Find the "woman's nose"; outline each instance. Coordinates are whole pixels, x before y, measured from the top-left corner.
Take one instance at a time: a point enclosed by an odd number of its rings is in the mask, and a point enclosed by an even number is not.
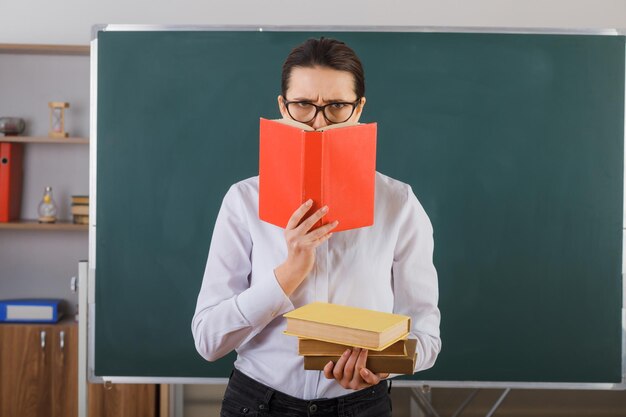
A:
[[[318,129],[328,126],[328,122],[326,120],[322,111],[319,111],[316,116],[313,120],[313,124],[310,126],[317,130]]]

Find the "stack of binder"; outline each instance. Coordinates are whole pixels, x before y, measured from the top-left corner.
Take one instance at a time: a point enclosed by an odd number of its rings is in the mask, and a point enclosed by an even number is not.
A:
[[[416,361],[416,339],[408,339],[410,328],[410,318],[406,316],[334,304],[316,302],[303,306],[284,315],[287,320],[286,334],[298,337],[298,354],[304,357],[304,368],[308,370],[322,370],[329,361],[336,363],[345,351],[356,347],[368,349],[366,368],[375,373],[413,374]]]

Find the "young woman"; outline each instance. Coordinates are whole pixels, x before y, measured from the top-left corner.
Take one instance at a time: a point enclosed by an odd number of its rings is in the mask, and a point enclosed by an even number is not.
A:
[[[433,243],[431,222],[409,186],[376,172],[374,226],[334,233],[337,222],[316,228],[312,226],[333,207],[324,207],[310,214],[311,201],[306,202],[294,212],[285,230],[258,219],[258,177],[250,178],[233,185],[224,198],[215,226],[203,281],[192,323],[192,330],[198,352],[209,361],[217,360],[234,349],[238,354],[222,406],[222,416],[262,415],[273,416],[384,416],[392,413],[384,374],[375,374],[366,369],[367,350],[348,349],[336,363],[329,362],[323,371],[304,371],[302,358],[297,354],[297,339],[283,334],[285,323],[282,314],[316,300],[408,315],[412,319],[411,338],[418,339],[416,372],[432,367],[440,350],[437,274],[432,262]],[[277,99],[282,117],[307,123],[316,129],[334,123],[359,120],[366,101],[363,67],[355,52],[341,41],[323,38],[309,40],[293,49],[284,63],[282,73],[282,93]]]

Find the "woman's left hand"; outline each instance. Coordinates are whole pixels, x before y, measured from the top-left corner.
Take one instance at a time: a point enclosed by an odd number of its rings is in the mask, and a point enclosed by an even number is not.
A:
[[[352,349],[347,349],[339,359],[336,364],[329,362],[324,368],[323,372],[327,379],[335,379],[343,387],[347,389],[359,390],[377,384],[383,379],[387,378],[390,374],[386,373],[381,373],[375,374],[365,368],[368,351],[365,349],[356,348]]]

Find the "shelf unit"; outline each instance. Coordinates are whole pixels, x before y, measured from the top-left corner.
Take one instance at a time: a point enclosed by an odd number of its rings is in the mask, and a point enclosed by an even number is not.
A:
[[[45,223],[40,223],[36,220],[20,219],[21,220],[4,223],[0,222],[0,230],[6,229],[17,230],[30,230],[53,231],[88,231],[88,225],[80,224],[76,224],[66,221],[60,221],[51,224]],[[4,136],[0,138],[0,142],[24,143],[37,144],[48,144],[89,145],[89,139],[78,137],[58,138],[26,136]]]
[[[12,44],[0,43],[0,54],[21,54],[87,56],[90,54],[90,47],[85,45],[52,45],[30,44]],[[34,220],[21,219],[21,220],[5,223],[0,223],[0,229],[25,230],[60,231],[88,231],[88,225],[79,225],[64,221],[59,222],[52,224],[41,224]],[[0,142],[28,143],[37,144],[68,144],[89,145],[89,139],[77,137],[59,138],[53,138],[37,136],[0,136]]]

